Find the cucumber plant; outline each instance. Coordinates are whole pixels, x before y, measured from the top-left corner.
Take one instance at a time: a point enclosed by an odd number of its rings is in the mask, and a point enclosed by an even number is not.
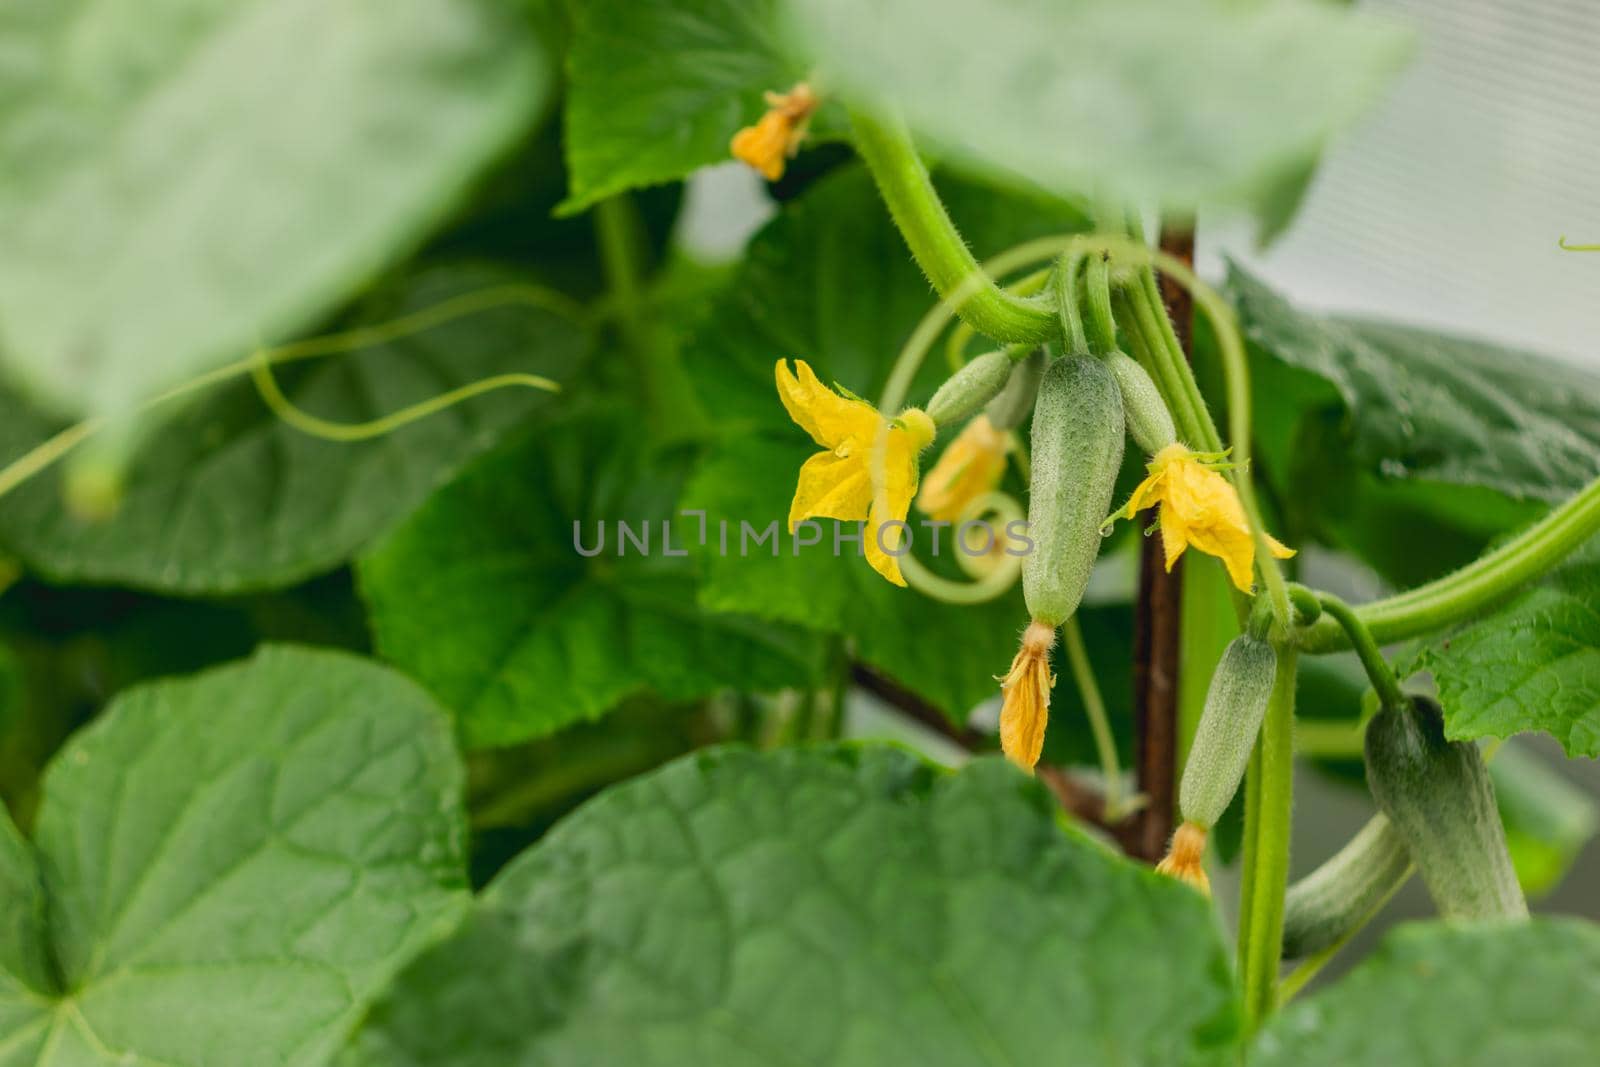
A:
[[[1181,253],[1219,212],[1281,231],[1325,150],[1378,100],[1416,48],[1412,28],[1348,4],[1211,0],[393,0],[387,3],[12,0],[0,12],[0,1062],[0,1067],[407,1067],[1168,1063],[1589,1064],[1599,1037],[1600,914],[1554,917],[1547,897],[1596,827],[1593,801],[1508,737],[1540,731],[1574,757],[1599,757],[1600,377],[1544,358],[1423,328],[1302,311],[1240,267],[1208,282]],[[1346,843],[1292,834],[1298,774],[1361,782],[1370,820]],[[1415,872],[1436,915],[1365,939]],[[1353,605],[1315,581],[1366,567],[1384,593]],[[717,253],[709,221],[758,232]],[[770,218],[733,218],[736,180]]]

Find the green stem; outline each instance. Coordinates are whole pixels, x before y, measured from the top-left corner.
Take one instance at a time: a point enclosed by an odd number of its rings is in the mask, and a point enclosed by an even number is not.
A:
[[[1147,301],[1135,298],[1132,286],[1119,289],[1114,300],[1123,313],[1119,317],[1135,357],[1151,374],[1167,402],[1178,429],[1180,437],[1188,441],[1203,441],[1208,418],[1197,411],[1191,401],[1161,339],[1160,328]],[[1210,445],[1201,445],[1201,450],[1210,450]]]
[[[857,111],[850,115],[856,148],[868,166],[893,219],[916,260],[941,297],[961,296],[954,306],[957,314],[980,332],[996,340],[1011,343],[1037,343],[1060,338],[1060,326],[1052,304],[1008,294],[986,276],[961,237],[938,196],[908,133],[901,122]]]
[[[703,423],[703,416],[690,381],[679,360],[677,349],[656,330],[645,295],[642,265],[648,252],[643,224],[636,203],[625,193],[597,203],[594,216],[597,242],[611,300],[624,345],[633,360],[647,411],[658,428],[675,432],[691,432]]]
[[[1353,612],[1378,643],[1389,643],[1445,628],[1542,576],[1600,530],[1600,479],[1596,480],[1518,537],[1454,573],[1401,594],[1357,607]],[[1341,625],[1330,617],[1302,630],[1297,641],[1302,650],[1318,654],[1349,648],[1349,638]]]
[[[642,286],[639,264],[644,254],[642,227],[636,207],[625,193],[603,201],[596,205],[594,219],[604,273],[611,298],[615,304],[622,330],[633,339],[641,338],[643,309]]]
[[[1317,593],[1322,610],[1342,626],[1384,707],[1394,709],[1404,708],[1407,703],[1394,674],[1368,628],[1345,602],[1333,594]]]
[[[1238,471],[1233,480],[1256,547],[1256,563],[1276,620],[1286,627],[1293,618],[1288,599],[1287,583],[1276,558],[1270,553],[1250,471],[1251,433],[1251,402],[1248,364],[1232,311],[1215,293],[1198,281],[1186,266],[1163,258],[1162,269],[1189,287],[1198,306],[1206,312],[1217,337],[1228,396],[1229,441]],[[1205,451],[1222,452],[1221,440],[1162,303],[1152,267],[1141,267],[1133,284],[1128,287],[1128,297],[1146,327],[1146,343],[1155,343],[1154,358],[1166,360],[1170,377],[1182,392],[1182,404],[1192,412],[1191,443],[1198,441]]]
[[[1112,306],[1108,256],[1102,254],[1090,256],[1085,281],[1088,310],[1089,339],[1092,353],[1102,355],[1112,352],[1117,348],[1116,328]]]
[[[1242,889],[1238,952],[1249,1030],[1256,1030],[1274,1008],[1281,955],[1285,894],[1288,880],[1293,783],[1293,744],[1297,651],[1291,646],[1278,648],[1277,674],[1256,754],[1252,759],[1247,786],[1247,873]]]
[[[1063,255],[1057,264],[1053,279],[1053,288],[1063,333],[1068,339],[1073,355],[1088,352],[1088,344],[1080,307],[1076,297],[1077,277],[1082,261],[1082,255]]]
[[[1104,703],[1087,653],[1078,619],[1075,613],[1062,625],[1063,641],[1070,668],[1084,706],[1094,740],[1104,782],[1104,800],[1105,816],[1108,822],[1118,822],[1124,811],[1123,780],[1114,737]]]

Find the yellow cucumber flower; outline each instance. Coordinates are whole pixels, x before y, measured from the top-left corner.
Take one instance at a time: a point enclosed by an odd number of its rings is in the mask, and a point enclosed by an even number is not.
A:
[[[1159,504],[1159,521],[1168,571],[1189,545],[1221,559],[1236,587],[1248,593],[1252,587],[1255,545],[1235,489],[1213,464],[1178,442],[1158,451],[1148,465],[1149,475],[1134,491],[1126,507],[1112,517],[1132,518],[1139,509]],[[1296,553],[1268,535],[1266,541],[1275,558],[1285,559]]]
[[[807,83],[797,83],[788,93],[767,92],[764,96],[768,109],[755,125],[743,128],[736,133],[730,143],[731,154],[760,172],[768,181],[775,181],[782,177],[788,159],[796,154],[805,135],[808,122],[820,102]]]
[[[1032,620],[1024,633],[1021,645],[1008,673],[1000,679],[1003,697],[1000,725],[1000,740],[1003,753],[1016,765],[1031,774],[1040,758],[1047,726],[1051,692],[1056,680],[1049,666],[1050,652],[1055,642],[1055,627],[1036,619]]]
[[[960,522],[972,502],[995,489],[1004,475],[1009,442],[1008,434],[995,428],[986,414],[980,414],[967,423],[961,432],[946,448],[924,481],[917,499],[918,507],[936,521]]]
[[[1203,858],[1208,832],[1196,823],[1185,821],[1176,831],[1169,846],[1169,851],[1156,867],[1157,872],[1175,878],[1192,886],[1209,897],[1210,893],[1209,881],[1203,866]]]
[[[885,551],[883,545],[898,546],[901,528],[883,529],[891,521],[904,524],[918,483],[917,455],[934,437],[933,421],[919,409],[906,409],[889,429],[885,460],[887,510],[878,508],[872,488],[871,455],[882,416],[873,406],[859,399],[843,396],[823,385],[806,362],[796,359],[796,372],[791,372],[783,359],[775,364],[778,393],[791,418],[825,450],[810,457],[802,466],[788,521],[791,534],[801,520],[827,518],[848,522],[865,521],[864,550],[868,564],[895,585],[906,586],[896,557]]]

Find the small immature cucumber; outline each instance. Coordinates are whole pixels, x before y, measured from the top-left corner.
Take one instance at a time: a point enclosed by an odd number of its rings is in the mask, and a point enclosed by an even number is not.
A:
[[[1022,573],[1025,601],[1033,619],[1056,627],[1072,615],[1081,600],[1102,541],[1101,526],[1108,512],[1124,449],[1124,412],[1115,379],[1102,362],[1090,356],[1067,356],[1050,363],[1039,388],[1032,430],[1032,464],[1028,521],[1035,548],[1022,559]]]
[[[1366,923],[1408,879],[1414,869],[1404,841],[1385,815],[1376,814],[1340,851],[1304,878],[1290,886],[1286,894],[1283,937],[1283,956],[1290,959],[1303,958],[1326,949]]]
[[[1180,785],[1179,805],[1184,819],[1208,831],[1222,815],[1238,789],[1271,697],[1276,675],[1276,655],[1270,644],[1246,634],[1229,643],[1212,677]]]
[[[996,397],[1005,386],[1012,372],[1013,362],[1005,351],[994,351],[975,357],[950,376],[935,393],[926,410],[936,425],[943,426],[962,421]]]
[[[1122,395],[1128,433],[1145,453],[1153,455],[1176,442],[1176,430],[1171,414],[1156,385],[1142,366],[1124,353],[1112,352],[1103,358],[1116,378]]]
[[[1015,363],[1005,387],[984,409],[996,430],[1006,431],[1018,428],[1034,409],[1039,387],[1050,359],[1044,347],[1037,347],[1025,357]]]
[[[1408,707],[1382,709],[1370,722],[1364,738],[1368,785],[1377,803],[1402,838],[1442,917],[1450,918],[1526,917],[1527,907],[1512,866],[1488,771],[1475,744],[1446,740],[1442,714],[1436,702],[1413,696]]]

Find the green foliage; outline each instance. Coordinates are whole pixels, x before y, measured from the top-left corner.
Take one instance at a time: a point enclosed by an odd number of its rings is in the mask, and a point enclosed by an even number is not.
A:
[[[1600,382],[1592,373],[1528,353],[1412,327],[1312,314],[1296,309],[1248,272],[1234,266],[1226,288],[1251,349],[1256,401],[1255,422],[1265,472],[1276,489],[1298,541],[1311,534],[1352,551],[1402,586],[1430,579],[1474,558],[1491,539],[1536,517],[1547,504],[1564,500],[1600,472]]]
[[[1512,1063],[1535,1063],[1548,1067],[1582,1067],[1592,1062],[1599,1031],[1592,1006],[1600,981],[1600,926],[1573,920],[1537,919],[1525,923],[1411,924],[1391,933],[1377,952],[1336,985],[1289,1006],[1260,1037],[1250,1063],[1259,1067],[1388,1067],[1400,1063],[1447,1063],[1457,1067],[1497,1067]]]
[[[573,213],[627,189],[679,179],[701,166],[730,159],[729,143],[736,130],[754,123],[766,109],[762,92],[782,92],[806,78],[809,65],[784,38],[777,16],[784,0],[569,0],[574,32],[567,62],[571,82],[565,113],[570,191],[560,210]]]
[[[697,606],[694,562],[682,557],[698,528],[673,510],[687,456],[653,451],[616,411],[566,421],[486,456],[443,490],[362,560],[360,572],[379,651],[428,685],[456,712],[468,745],[506,744],[543,735],[606,711],[628,694],[649,688],[672,700],[702,696],[726,685],[755,690],[805,684],[817,676],[819,650],[811,637],[734,614],[704,614]],[[618,522],[650,539],[648,552],[621,538]],[[671,541],[663,536],[662,522],[672,522]]]
[[[882,390],[897,351],[929,304],[928,289],[862,171],[852,169],[829,177],[789,206],[755,238],[739,273],[685,346],[685,365],[725,441],[710,451],[685,492],[681,507],[705,510],[709,523],[729,522],[731,552],[707,552],[701,603],[711,610],[744,612],[852,636],[859,655],[960,721],[973,706],[998,692],[993,677],[1009,663],[1028,615],[1015,594],[977,607],[958,608],[887,584],[866,566],[853,542],[841,542],[842,559],[834,556],[834,524],[823,522],[822,544],[796,551],[784,528],[799,466],[816,447],[789,419],[776,394],[773,366],[780,357],[810,361],[819,376],[871,400]],[[1034,236],[1084,227],[1083,214],[1063,205],[1000,196],[964,183],[944,185],[950,208],[981,255]],[[740,555],[741,521],[760,531],[776,519],[781,535],[776,558],[770,543]],[[917,378],[912,400],[924,402],[947,374],[934,355]],[[933,565],[931,531],[916,526],[913,548],[919,559]],[[939,536],[944,563],[954,552],[948,528]],[[935,460],[940,443],[922,457],[925,468]]]
[[[868,567],[855,541],[840,541],[840,555],[834,555],[835,534],[855,536],[856,528],[822,521],[820,542],[799,549],[784,529],[796,471],[815,447],[796,427],[794,443],[758,438],[730,441],[707,458],[685,490],[681,508],[705,510],[713,544],[700,551],[706,579],[699,592],[701,606],[710,611],[738,611],[823,631],[850,634],[858,657],[879,668],[960,723],[975,705],[999,693],[994,676],[1009,664],[1028,614],[1015,591],[986,604],[966,608],[937,602],[913,591],[893,586]],[[721,521],[728,521],[729,551],[725,556],[716,544]],[[931,563],[932,540],[920,530],[918,554]],[[775,521],[777,538],[758,545],[754,538]],[[954,552],[948,528],[942,532],[941,551],[946,560]],[[745,539],[742,521],[754,528]]]
[[[860,560],[851,524],[797,546],[785,526],[801,464],[817,450],[786,413],[773,382],[779,359],[803,359],[844,394],[926,406],[951,373],[941,337],[914,372],[896,362],[914,328],[941,296],[974,279],[972,260],[1153,210],[1171,227],[1247,207],[1269,237],[1293,215],[1320,151],[1370,103],[1408,53],[1408,34],[1335,0],[11,0],[0,4],[0,1067],[503,1067],[521,1064],[1587,1063],[1600,987],[1600,926],[1535,919],[1531,924],[1410,926],[1362,967],[1273,1016],[1288,990],[1277,966],[1290,831],[1290,731],[1354,783],[1365,771],[1349,758],[1369,703],[1366,675],[1325,652],[1328,625],[1273,630],[1302,703],[1270,716],[1251,795],[1236,953],[1221,938],[1215,908],[1191,890],[1118,856],[1153,826],[1080,833],[1062,813],[1095,814],[1088,764],[1109,768],[1062,654],[1045,743],[1049,788],[978,752],[1028,612],[1016,588],[978,605],[893,586]],[[1397,585],[1421,584],[1581,494],[1468,580],[1360,607],[1383,640],[1421,637],[1406,667],[1432,673],[1454,739],[1544,730],[1574,754],[1600,755],[1599,555],[1510,587],[1600,524],[1600,378],[1509,349],[1411,328],[1303,313],[1236,269],[1226,287],[1247,336],[1257,445],[1251,477],[1295,545],[1343,550]],[[1470,740],[1424,739],[1457,762],[1430,775],[1402,766],[1411,810],[1379,870],[1321,889],[1325,933],[1343,936],[1410,862],[1469,889],[1487,840],[1516,901],[1555,884],[1594,835],[1595,803],[1515,748],[1497,754],[1496,806]],[[1102,542],[1080,445],[1017,457],[999,485],[1016,505],[1067,509],[1084,527],[1057,547],[1100,557],[1076,615],[1124,769],[1136,750],[1143,784],[1171,739],[1133,738],[1133,682],[1168,683],[1164,625],[1134,630],[1138,523]],[[854,108],[861,164],[843,142],[809,152],[770,191],[776,215],[733,263],[693,261],[710,189],[696,170],[729,159],[729,139],[805,79],[822,95],[813,141],[842,142]],[[1187,434],[1208,429],[1142,266],[1118,251],[1092,263],[1095,336],[1122,331],[1142,399],[1136,435],[1160,443],[1174,407]],[[1246,604],[1216,568],[1189,568],[1181,614],[1180,713],[1174,757],[1205,778],[1208,748],[1197,715],[1223,645],[1239,631]],[[337,444],[293,428],[240,370],[249,352],[301,337],[274,371],[293,405],[327,422],[360,424],[511,371],[557,379],[561,393],[493,391],[367,441]],[[991,337],[965,337],[964,353],[1053,340],[1075,288],[1045,284],[964,307]],[[912,505],[920,562],[945,579],[969,580],[950,529],[938,530]],[[92,433],[62,472],[16,466],[85,417]],[[1142,473],[1142,454],[1101,472],[1119,499]],[[844,738],[888,733],[962,767]],[[1224,855],[1240,838],[1237,802],[1211,838]],[[1231,784],[1258,730],[1249,726],[1221,778]],[[1195,370],[1219,370],[1200,325]],[[926,472],[966,417],[920,458]],[[539,124],[558,91],[565,121]]]
[[[125,694],[96,724],[76,737],[52,766],[31,848],[0,815],[0,886],[7,923],[0,930],[0,1062],[9,1067],[37,1064],[185,1063],[205,1067],[321,1064],[400,963],[455,922],[462,907],[464,829],[459,806],[461,771],[442,712],[415,686],[376,666],[339,654],[282,647],[187,681],[154,684]]]
[[[1414,660],[1411,669],[1431,671],[1438,685],[1448,733],[1453,738],[1507,737],[1525,731],[1541,731],[1557,738],[1569,756],[1600,756],[1600,621],[1594,610],[1600,594],[1600,560],[1589,554],[1562,567],[1543,581],[1522,590],[1498,608],[1428,643]]]
[[[1059,828],[1050,796],[1003,763],[986,761],[949,777],[892,748],[795,749],[764,757],[737,749],[704,752],[601,796],[502,873],[455,936],[419,958],[373,1013],[344,1064],[363,1067],[566,1062],[741,1065],[1026,1062],[1225,1063],[1237,1028],[1237,1007],[1220,941],[1200,897]]]
[[[0,507],[0,540],[34,570],[58,580],[118,584],[179,594],[221,594],[286,585],[337,566],[413,509],[469,459],[495,443],[508,429],[556,402],[547,393],[519,388],[485,395],[386,435],[359,442],[332,442],[313,437],[277,419],[247,378],[204,394],[160,428],[129,469],[121,506],[110,521],[85,521],[63,510],[59,478],[50,473],[22,486]],[[289,399],[307,412],[338,422],[364,422],[494,374],[521,370],[570,383],[590,343],[587,328],[558,306],[512,301],[410,334],[279,370]],[[424,269],[370,296],[350,326],[378,328],[457,298],[525,283],[521,276],[484,265]],[[0,394],[0,454],[18,456],[59,426],[29,410],[14,394]]]
[[[805,0],[794,5],[798,24],[821,58],[824,84],[875,106],[885,100],[902,109],[915,129],[967,167],[1028,187],[1092,194],[1099,189],[1182,209],[1226,201],[1252,203],[1275,191],[1285,172],[1305,166],[1328,137],[1346,127],[1369,106],[1410,55],[1410,36],[1394,24],[1320,3],[1231,3],[1226,0],[1027,0],[981,5],[923,0]]]
[[[78,0],[17,0],[0,19],[0,237],[0,356],[15,379],[63,413],[121,413],[152,394],[295,329],[334,306],[441,218],[483,165],[526,130],[544,103],[551,68],[524,0],[399,0],[345,4],[332,13],[321,0],[242,3],[190,0],[107,5]]]

